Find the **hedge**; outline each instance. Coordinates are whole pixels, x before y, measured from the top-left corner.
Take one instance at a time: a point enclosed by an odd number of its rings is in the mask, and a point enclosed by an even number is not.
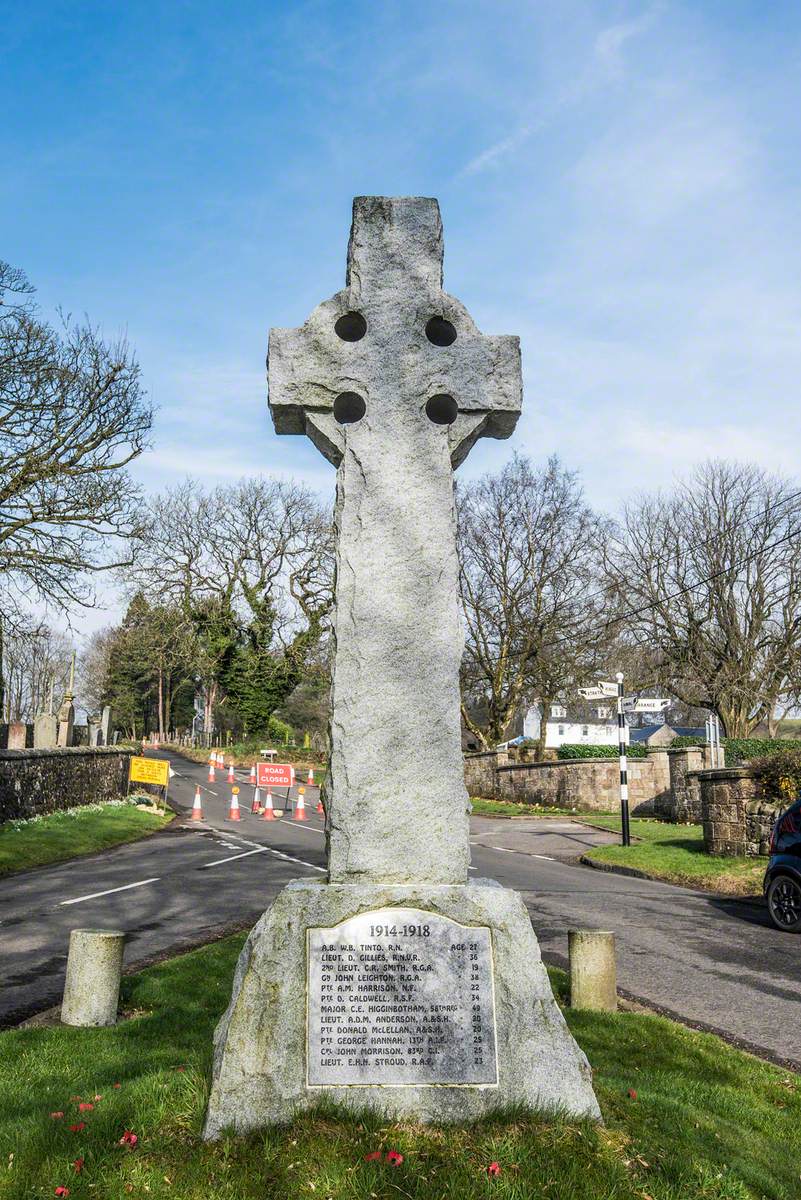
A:
[[[614,745],[598,745],[564,744],[557,749],[557,758],[565,760],[596,759],[617,759],[619,754],[618,747]],[[647,750],[645,746],[634,742],[627,747],[627,758],[647,758]]]
[[[801,740],[771,738],[721,738],[721,744],[724,749],[726,766],[738,766],[741,762],[782,752],[788,750],[801,750]],[[689,736],[681,736],[673,739],[670,746],[677,747],[699,745],[700,739]]]

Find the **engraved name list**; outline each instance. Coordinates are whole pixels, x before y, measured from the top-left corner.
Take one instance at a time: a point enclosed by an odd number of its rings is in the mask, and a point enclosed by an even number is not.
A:
[[[307,1079],[309,1086],[479,1084],[497,1084],[491,935],[489,928],[466,926],[433,913],[409,908],[389,908],[364,913],[333,928],[312,928],[307,931]]]

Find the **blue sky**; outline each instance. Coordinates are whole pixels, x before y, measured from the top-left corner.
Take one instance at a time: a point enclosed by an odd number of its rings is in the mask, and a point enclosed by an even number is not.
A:
[[[465,302],[484,331],[522,335],[525,411],[512,442],[482,442],[461,470],[472,475],[499,466],[516,448],[539,459],[554,451],[582,473],[591,502],[612,510],[637,489],[661,485],[711,454],[750,459],[792,474],[797,468],[801,423],[801,6],[785,2],[470,2],[157,3],[5,2],[0,17],[0,256],[27,270],[44,305],[87,314],[110,335],[126,329],[158,407],[154,449],[136,468],[146,486],[155,489],[191,473],[209,484],[259,470],[293,474],[332,496],[334,472],[304,439],[276,439],[266,414],[264,364],[268,326],[300,324],[314,304],[342,286],[351,199],[361,193],[437,195],[446,234],[446,288]]]

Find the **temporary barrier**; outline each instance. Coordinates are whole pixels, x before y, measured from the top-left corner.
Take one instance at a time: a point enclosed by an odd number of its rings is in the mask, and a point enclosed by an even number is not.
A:
[[[195,792],[191,817],[192,820],[203,820],[203,815],[202,808],[200,787],[197,785]]]
[[[304,788],[300,787],[298,791],[298,795],[293,818],[296,821],[305,821],[308,819],[305,811],[305,797]]]

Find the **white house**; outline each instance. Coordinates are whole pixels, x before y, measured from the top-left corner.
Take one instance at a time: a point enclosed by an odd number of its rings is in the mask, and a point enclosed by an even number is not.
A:
[[[545,748],[556,748],[565,744],[606,745],[618,745],[618,727],[614,700],[593,703],[581,702],[569,707],[561,704],[551,704],[545,723]],[[523,721],[523,736],[537,741],[541,735],[542,705],[536,704],[527,709]]]

